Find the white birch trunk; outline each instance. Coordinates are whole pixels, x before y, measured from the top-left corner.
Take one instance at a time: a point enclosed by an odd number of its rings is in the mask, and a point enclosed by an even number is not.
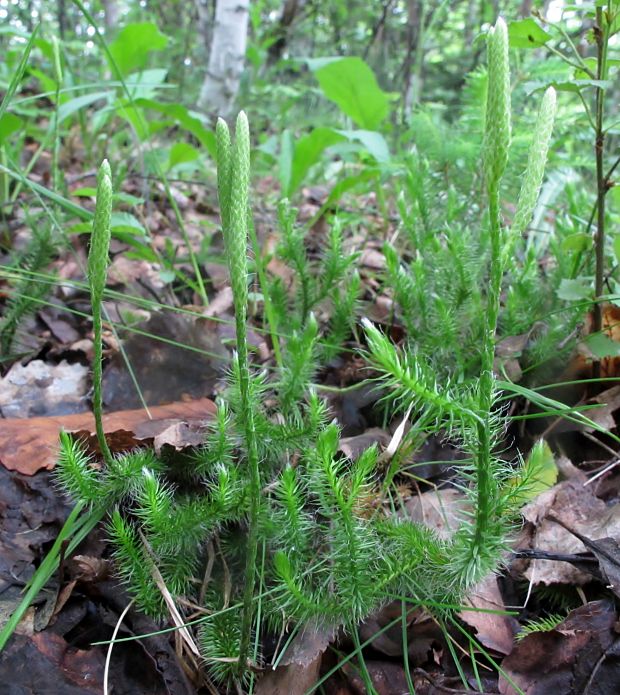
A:
[[[116,29],[118,25],[119,17],[119,8],[116,0],[103,0],[104,18],[104,24],[107,34]]]
[[[247,40],[249,0],[217,0],[214,26],[208,68],[199,98],[199,107],[205,112],[222,116],[230,115],[238,92],[240,79],[244,66]]]

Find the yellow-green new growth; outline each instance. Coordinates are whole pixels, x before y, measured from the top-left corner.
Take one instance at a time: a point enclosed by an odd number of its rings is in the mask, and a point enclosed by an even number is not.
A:
[[[88,278],[90,289],[93,320],[94,342],[93,373],[93,407],[98,441],[103,456],[107,463],[111,462],[112,456],[106,441],[102,421],[102,319],[101,314],[103,295],[106,282],[111,229],[112,198],[113,194],[111,179],[111,171],[108,161],[104,160],[99,169],[97,177],[97,192],[95,212],[93,223],[88,261]]]
[[[217,176],[218,194],[220,205],[220,213],[224,238],[226,240],[230,227],[230,199],[231,181],[230,177],[231,165],[231,140],[228,126],[222,118],[218,118],[216,129]]]
[[[248,220],[249,198],[250,164],[250,138],[248,121],[244,112],[240,112],[236,120],[235,139],[232,154],[232,169],[230,173],[230,231],[226,243],[227,247],[226,252],[229,263],[233,293],[236,313],[246,312],[247,302],[247,286],[248,282],[247,267]]]
[[[549,87],[544,94],[534,130],[533,139],[529,150],[528,161],[517,204],[517,209],[511,229],[511,237],[516,239],[524,232],[531,220],[541,187],[552,133],[556,110],[556,93],[554,87]]]
[[[62,66],[60,52],[60,46],[58,38],[56,36],[52,36],[53,63],[54,69],[54,79],[59,86],[63,81]]]
[[[508,48],[508,36],[507,27],[501,16],[490,30],[487,37],[488,67],[488,85],[484,149],[486,181],[489,191],[497,187],[506,167],[511,139],[510,96],[510,78]]]
[[[111,233],[112,192],[111,173],[108,161],[104,160],[99,169],[97,177],[97,184],[96,203],[88,261],[88,272],[91,297],[93,305],[100,304],[106,280],[109,248]]]

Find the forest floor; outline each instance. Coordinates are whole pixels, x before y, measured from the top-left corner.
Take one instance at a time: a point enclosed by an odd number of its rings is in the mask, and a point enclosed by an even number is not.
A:
[[[620,627],[617,604],[620,593],[620,471],[615,450],[600,436],[575,423],[547,418],[509,432],[513,444],[532,442],[543,435],[555,451],[558,481],[523,508],[524,523],[515,536],[502,573],[487,578],[468,598],[458,620],[482,647],[474,660],[462,638],[444,631],[433,616],[419,608],[409,611],[404,631],[400,621],[383,631],[401,612],[401,603],[387,605],[359,628],[368,671],[379,695],[409,693],[402,656],[407,648],[416,694],[463,692],[602,695],[620,692]],[[84,438],[94,455],[98,452],[90,408],[90,373],[93,351],[88,291],[83,287],[87,237],[76,236],[52,266],[58,280],[44,303],[19,326],[19,359],[1,364],[0,395],[0,626],[19,605],[23,588],[51,546],[72,506],[55,485],[53,472],[60,428]],[[205,309],[189,291],[173,294],[156,265],[127,257],[128,246],[115,239],[112,246],[108,288],[117,293],[106,300],[104,399],[106,406],[105,431],[113,453],[144,445],[183,451],[199,444],[214,410],[213,400],[221,388],[233,345],[232,299],[224,263],[206,263],[210,302]],[[104,529],[92,533],[74,556],[63,558],[59,571],[35,602],[0,656],[0,693],[79,695],[102,692],[106,657],[111,636],[130,599],[114,576]],[[196,684],[184,668],[174,638],[165,633],[116,644],[110,653],[110,694],[186,695],[214,690]],[[432,438],[414,457],[410,476],[401,480],[401,491],[411,517],[448,535],[461,510],[462,495],[450,482],[450,470],[459,453],[448,444]],[[352,649],[345,637],[308,631],[291,646],[275,672],[268,665],[254,692],[301,695]],[[386,448],[395,436],[395,426],[384,426],[373,406],[376,397],[367,387],[329,395],[330,406],[342,428],[341,452],[352,457],[374,442]],[[385,266],[379,239],[381,232],[371,196],[357,203],[368,210],[368,237],[349,240],[361,253],[359,267],[366,287],[367,315],[387,326],[390,300],[376,292],[375,274]],[[215,191],[205,186],[174,184],[173,193],[197,250],[205,230],[218,228]],[[620,386],[606,384],[594,393],[578,385],[553,394],[566,402],[600,404],[590,415],[601,426],[614,431],[620,402]],[[143,217],[156,245],[183,244],[158,183],[149,183],[149,201]],[[321,383],[345,388],[364,379],[363,362],[353,352],[336,361],[320,375]],[[366,693],[358,668],[350,660],[322,684],[322,692],[337,695]],[[121,623],[120,638],[157,632],[157,625],[132,609]],[[6,221],[16,250],[28,237],[28,220],[18,210]],[[308,221],[320,212],[322,190],[306,190],[299,214]],[[261,331],[250,331],[257,365],[271,359],[270,349]],[[257,210],[259,239],[267,249],[274,229],[269,212]],[[136,308],[129,296],[177,307],[174,313]],[[520,336],[498,347],[504,358],[518,361]],[[128,179],[124,192],[143,198],[147,181]],[[319,215],[309,241],[319,246],[325,231],[325,219]],[[80,172],[66,174],[70,189],[94,183]],[[545,619],[547,624],[528,634],[519,633],[526,623]],[[45,170],[38,165],[30,177],[45,183]],[[606,364],[606,376],[618,376],[616,363]],[[138,381],[148,412],[143,407],[133,382]],[[392,338],[402,338],[402,329],[390,326]],[[270,273],[287,272],[272,261]],[[525,407],[523,402],[513,401],[512,413]],[[112,331],[110,327],[126,324],[131,330]],[[274,187],[266,179],[259,194]]]

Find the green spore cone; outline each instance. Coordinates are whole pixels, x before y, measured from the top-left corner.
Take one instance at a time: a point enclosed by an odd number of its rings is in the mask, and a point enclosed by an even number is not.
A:
[[[485,166],[487,185],[489,192],[498,187],[506,166],[511,139],[511,121],[510,80],[507,27],[501,16],[497,21],[495,26],[490,29],[487,39],[488,65],[488,84],[484,146],[485,154]]]
[[[528,156],[528,161],[517,204],[517,209],[511,229],[511,238],[516,239],[522,235],[531,220],[542,184],[556,112],[556,93],[554,87],[549,87],[544,94],[535,126],[534,133]]]
[[[107,275],[109,246],[110,246],[112,202],[113,193],[111,179],[111,171],[108,161],[104,160],[99,169],[97,177],[97,194],[88,261],[88,278],[90,289],[93,320],[94,344],[93,373],[93,408],[98,442],[105,461],[109,464],[112,460],[112,455],[106,442],[102,420],[103,409],[102,404],[102,304]]]

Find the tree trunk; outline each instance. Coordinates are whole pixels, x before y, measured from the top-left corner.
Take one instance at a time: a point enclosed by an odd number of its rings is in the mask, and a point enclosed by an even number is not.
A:
[[[217,0],[214,26],[208,68],[201,91],[198,104],[201,109],[208,113],[224,116],[230,115],[238,92],[241,74],[244,66],[247,38],[249,0]]]
[[[204,62],[206,63],[209,58],[209,52],[208,48],[211,44],[212,31],[214,20],[213,11],[215,3],[208,0],[195,0],[197,15],[197,29],[202,48],[201,55],[204,54]]]
[[[407,49],[403,66],[404,83],[403,88],[403,111],[404,121],[408,121],[411,110],[418,101],[421,90],[421,80],[419,55],[424,28],[425,17],[424,8],[424,0],[408,0],[407,9],[406,43]]]
[[[57,17],[59,33],[60,38],[62,41],[65,37],[66,29],[66,9],[65,0],[57,0]]]
[[[303,5],[304,0],[284,0],[282,12],[277,25],[273,33],[275,39],[268,49],[268,61],[270,65],[275,64],[281,57],[287,44],[289,30],[296,16]]]
[[[108,34],[116,29],[118,25],[119,13],[119,8],[116,0],[103,0],[104,18],[104,23],[106,34]]]

